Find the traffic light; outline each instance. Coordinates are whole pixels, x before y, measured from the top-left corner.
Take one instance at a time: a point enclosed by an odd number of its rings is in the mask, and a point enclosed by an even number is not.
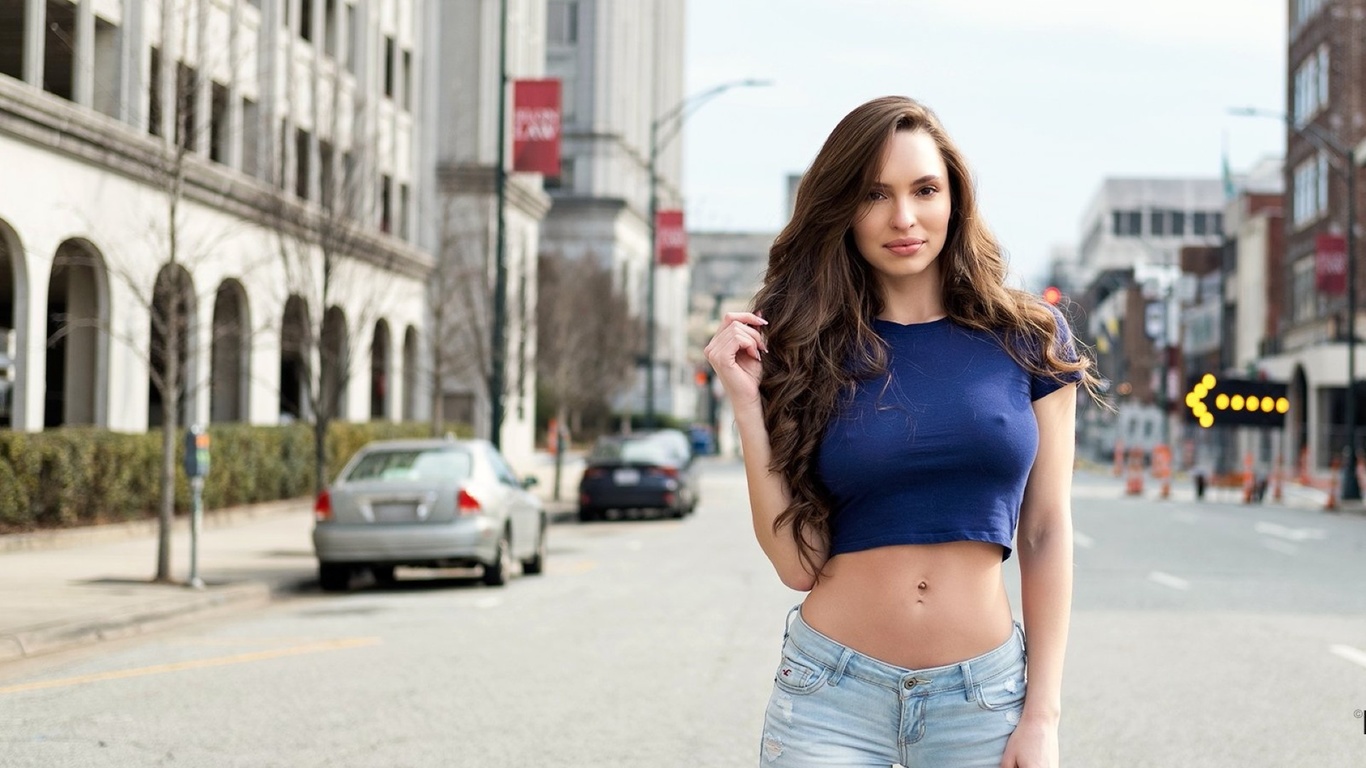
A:
[[[1048,304],[1057,306],[1062,301],[1063,295],[1061,290],[1055,286],[1049,286],[1042,291],[1043,298]]]
[[[1286,383],[1240,379],[1219,378],[1212,374],[1197,377],[1192,377],[1190,387],[1184,399],[1187,419],[1197,423],[1202,427],[1229,426],[1282,427],[1289,408]]]

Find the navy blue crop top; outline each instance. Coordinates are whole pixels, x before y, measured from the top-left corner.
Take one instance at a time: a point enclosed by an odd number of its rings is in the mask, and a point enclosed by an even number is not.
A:
[[[1038,448],[1038,432],[1031,402],[1081,378],[1080,372],[1060,377],[1036,376],[1020,366],[992,334],[960,326],[947,319],[906,326],[876,319],[873,327],[888,345],[888,375],[859,382],[851,400],[841,402],[822,439],[818,456],[819,478],[833,499],[831,556],[889,545],[938,543],[965,540],[988,542],[1003,546],[1003,560],[1010,556],[1025,484]],[[1077,359],[1067,327],[1059,314],[1058,344],[1064,358]]]

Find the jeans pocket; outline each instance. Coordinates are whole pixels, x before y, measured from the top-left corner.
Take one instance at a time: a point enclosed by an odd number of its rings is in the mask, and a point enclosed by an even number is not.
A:
[[[1023,672],[1012,671],[974,685],[977,704],[983,709],[991,711],[1018,709],[1023,706],[1026,694],[1026,683]]]
[[[808,658],[789,643],[783,647],[782,659],[775,675],[775,685],[781,690],[794,695],[806,695],[814,692],[823,686],[831,672],[825,665]]]

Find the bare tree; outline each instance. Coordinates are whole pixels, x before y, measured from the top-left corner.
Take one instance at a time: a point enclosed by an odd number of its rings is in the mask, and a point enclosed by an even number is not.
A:
[[[444,397],[452,384],[468,387],[485,403],[491,396],[493,358],[492,340],[495,281],[492,260],[498,234],[493,211],[484,207],[492,202],[473,195],[462,197],[447,190],[442,195],[438,234],[439,248],[428,284],[428,299],[432,345],[430,376],[432,434],[440,434],[447,416]],[[524,389],[524,378],[533,368],[529,347],[534,336],[535,286],[526,284],[530,281],[528,264],[512,264],[510,269],[518,278],[516,287],[509,281],[504,340],[508,346],[502,396],[505,401]]]
[[[626,297],[614,286],[611,272],[590,256],[580,260],[571,260],[559,254],[543,253],[539,259],[537,318],[539,346],[537,360],[537,371],[542,387],[553,394],[559,423],[581,428],[580,418],[587,409],[605,404],[631,386],[637,349],[622,340],[643,338],[642,322],[631,315]]]

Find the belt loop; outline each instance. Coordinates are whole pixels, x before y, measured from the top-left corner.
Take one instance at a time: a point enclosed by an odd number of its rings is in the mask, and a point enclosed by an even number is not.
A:
[[[792,619],[794,614],[796,614],[800,609],[800,604],[796,604],[790,609],[785,619],[785,626],[783,638],[784,642],[786,642],[789,636]]]
[[[966,700],[971,701],[975,700],[974,684],[970,664],[967,662],[963,662],[958,665],[964,680],[965,692],[965,696]]]
[[[853,655],[853,651],[845,647],[841,653],[840,657],[833,671],[829,682],[831,686],[837,686],[843,675],[847,666]]]

